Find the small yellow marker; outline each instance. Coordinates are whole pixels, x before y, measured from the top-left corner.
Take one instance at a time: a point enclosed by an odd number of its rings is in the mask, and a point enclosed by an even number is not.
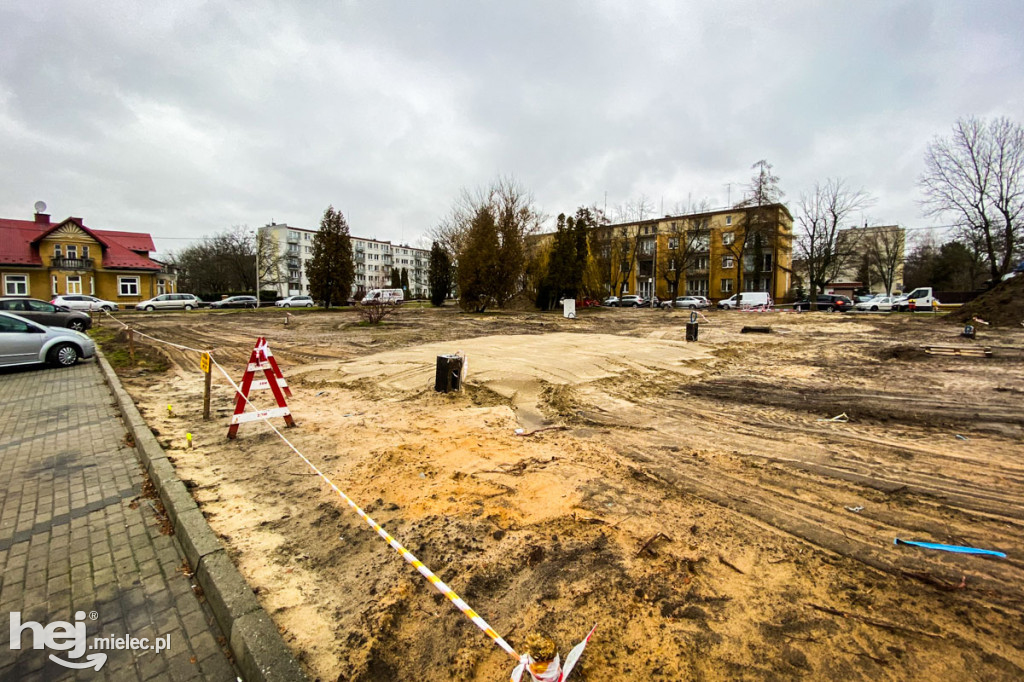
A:
[[[170,404],[167,405],[168,416],[171,417],[173,416],[172,405]]]
[[[192,449],[193,445],[192,433],[188,432],[187,431],[186,436],[186,437],[188,445],[188,449]]]

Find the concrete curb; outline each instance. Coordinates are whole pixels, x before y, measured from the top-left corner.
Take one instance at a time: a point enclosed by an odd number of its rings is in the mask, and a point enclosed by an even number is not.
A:
[[[161,499],[184,555],[206,597],[222,631],[227,636],[236,664],[247,682],[308,682],[307,678],[288,650],[277,629],[259,604],[253,592],[232,562],[225,549],[208,524],[191,495],[177,476],[174,468],[102,352],[97,347],[97,361],[106,382],[114,395],[128,430],[134,439],[137,452]]]

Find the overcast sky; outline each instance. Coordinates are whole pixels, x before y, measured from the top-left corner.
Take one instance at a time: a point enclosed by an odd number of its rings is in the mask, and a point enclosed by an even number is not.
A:
[[[80,216],[92,227],[152,232],[162,253],[186,245],[185,240],[243,224],[253,227],[273,221],[314,228],[328,203],[344,211],[353,234],[415,243],[445,213],[459,192],[510,174],[532,191],[538,207],[551,216],[586,203],[614,207],[646,194],[656,211],[707,198],[714,207],[737,200],[756,160],[771,161],[791,206],[818,180],[840,175],[876,197],[864,220],[918,227],[944,222],[922,217],[916,183],[930,138],[947,134],[957,117],[1005,115],[1024,120],[1024,1],[747,2],[351,2],[56,2],[0,3],[0,217],[30,219],[35,200],[45,200],[53,217]]]

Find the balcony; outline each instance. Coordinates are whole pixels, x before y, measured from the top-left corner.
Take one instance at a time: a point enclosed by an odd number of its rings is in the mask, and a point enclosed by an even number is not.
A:
[[[300,238],[299,234],[295,233],[288,233],[286,239],[287,243],[293,244],[297,244],[300,242]]]
[[[94,259],[88,258],[77,258],[55,257],[51,259],[51,268],[66,270],[90,270],[94,269]]]

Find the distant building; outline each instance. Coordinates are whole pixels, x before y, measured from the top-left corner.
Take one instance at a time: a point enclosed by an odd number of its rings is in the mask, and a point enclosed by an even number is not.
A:
[[[87,227],[81,218],[69,217],[59,222],[51,222],[50,215],[38,211],[32,220],[0,219],[0,275],[3,296],[22,296],[47,300],[57,295],[86,294],[117,302],[126,307],[157,295],[176,292],[176,275],[173,268],[152,258],[155,247],[149,234],[123,231],[101,230]]]
[[[390,287],[392,269],[407,270],[409,285],[408,296],[414,298],[427,297],[429,288],[428,273],[429,251],[405,245],[395,245],[390,242],[351,236],[354,266],[353,297],[360,297],[369,289]],[[267,283],[263,289],[276,289],[280,296],[308,294],[310,290],[307,269],[313,254],[313,242],[317,231],[283,224],[273,223],[259,228],[261,234],[271,239],[281,260],[278,282]]]
[[[597,268],[607,271],[599,279],[607,294],[639,294],[647,298],[654,294],[661,298],[671,297],[674,284],[678,295],[701,295],[715,299],[727,298],[740,291],[767,291],[777,302],[786,299],[792,285],[792,217],[784,204],[736,207],[598,227],[598,253],[591,252],[591,259],[605,263]]]
[[[837,284],[835,293],[844,293],[848,290],[868,290],[872,293],[890,294],[903,289],[903,278],[905,251],[905,229],[895,225],[869,226],[841,229],[837,236],[837,252],[841,266],[832,280]],[[887,291],[886,279],[890,279]]]

